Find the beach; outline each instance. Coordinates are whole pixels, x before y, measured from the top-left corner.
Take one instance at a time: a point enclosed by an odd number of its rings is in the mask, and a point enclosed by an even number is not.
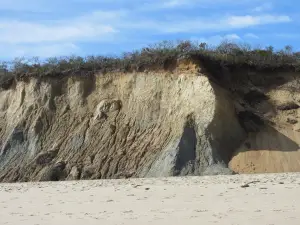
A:
[[[300,190],[300,173],[292,173],[288,174],[270,174],[194,177],[182,177],[112,180],[73,181],[59,182],[24,183],[0,184],[0,225],[14,225],[18,224],[27,225],[92,225],[96,224],[115,225],[133,225],[162,224],[167,225],[192,224],[253,225],[279,225],[286,224],[293,225],[300,224],[300,206],[299,202]]]

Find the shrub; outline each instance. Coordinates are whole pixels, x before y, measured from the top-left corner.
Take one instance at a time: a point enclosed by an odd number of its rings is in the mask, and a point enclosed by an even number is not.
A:
[[[263,69],[275,70],[279,69],[296,71],[300,70],[300,52],[292,52],[292,47],[288,45],[282,50],[275,52],[273,47],[269,46],[264,49],[259,48],[253,49],[250,45],[244,44],[238,44],[226,41],[215,47],[210,47],[205,43],[199,43],[188,41],[178,41],[177,43],[169,41],[165,41],[157,43],[136,51],[124,53],[119,57],[97,56],[89,56],[84,58],[79,56],[62,57],[58,58],[48,58],[44,62],[35,57],[31,59],[17,58],[10,62],[4,62],[0,63],[0,83],[7,82],[12,79],[27,76],[50,76],[69,75],[73,73],[85,75],[91,73],[100,72],[105,73],[115,71],[129,72],[134,70],[138,71],[142,71],[146,69],[164,69],[166,63],[175,62],[180,57],[185,56],[204,61],[214,66],[225,67],[233,67],[247,66],[258,70]]]

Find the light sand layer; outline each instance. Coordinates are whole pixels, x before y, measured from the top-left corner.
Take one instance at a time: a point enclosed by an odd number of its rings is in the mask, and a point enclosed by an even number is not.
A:
[[[220,224],[225,225],[230,224],[257,225],[286,224],[293,225],[300,224],[300,205],[299,201],[300,191],[300,173],[291,174],[247,175],[226,176],[147,179],[113,180],[43,183],[0,184],[0,225],[14,225],[18,224],[27,225],[57,225],[61,224],[66,225],[119,224],[138,225],[155,224],[174,225],[190,224]],[[253,181],[257,181],[244,188],[240,186]]]

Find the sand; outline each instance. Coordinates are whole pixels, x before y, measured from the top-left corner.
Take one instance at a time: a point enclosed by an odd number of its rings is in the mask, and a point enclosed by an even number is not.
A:
[[[0,225],[14,225],[18,224],[27,225],[60,225],[91,225],[95,224],[138,225],[156,224],[171,225],[194,224],[251,225],[255,224],[260,225],[283,224],[296,225],[300,224],[300,173],[290,174],[239,175],[229,176],[197,177],[114,180],[38,183],[0,184]]]

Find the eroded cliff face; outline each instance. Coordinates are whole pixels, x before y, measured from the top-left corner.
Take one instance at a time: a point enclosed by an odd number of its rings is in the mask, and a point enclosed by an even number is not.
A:
[[[0,97],[1,113],[1,134],[0,175],[2,181],[25,181],[132,177],[166,176],[181,175],[199,175],[205,173],[229,173],[225,167],[216,170],[212,167],[219,162],[223,162],[224,152],[231,151],[236,148],[244,135],[235,115],[234,107],[226,91],[219,88],[215,89],[206,76],[188,71],[176,74],[160,73],[144,73],[98,75],[86,77],[47,78],[43,79],[31,78],[26,81],[18,82],[8,90],[2,90]]]
[[[276,138],[274,132],[279,135],[277,128],[286,122],[279,111],[267,109],[263,116],[275,121],[274,125],[266,124],[258,124],[253,116],[231,91],[216,84],[199,70],[179,69],[175,72],[156,72],[121,74],[116,73],[112,74],[88,76],[72,76],[61,78],[31,78],[16,82],[6,90],[0,90],[0,182],[29,181],[45,181],[134,177],[150,177],[167,176],[228,174],[234,172],[277,172],[300,171],[298,137],[295,121],[282,128],[287,134]],[[275,92],[271,89],[264,92],[275,99],[262,100],[259,104],[267,105],[279,99],[275,95],[282,95],[278,92],[285,88],[277,88]],[[297,117],[298,109],[293,109],[293,120]],[[282,101],[286,103],[289,99],[285,97]],[[259,107],[255,105],[255,109],[259,112]],[[291,113],[290,109],[283,113]],[[280,165],[271,167],[274,163]],[[251,131],[251,127],[258,128]]]
[[[259,85],[253,82],[257,86],[251,90],[248,89],[247,93],[244,97],[261,118],[266,121],[260,127],[249,132],[244,142],[236,151],[233,156],[229,165],[233,170],[242,173],[289,172],[300,172],[300,153],[299,149],[300,139],[299,107],[300,103],[300,91],[299,74],[295,73],[282,73],[269,74],[269,81],[265,84]],[[246,98],[253,94],[252,101]],[[257,76],[264,77],[264,73]],[[249,123],[256,121],[252,119]]]

